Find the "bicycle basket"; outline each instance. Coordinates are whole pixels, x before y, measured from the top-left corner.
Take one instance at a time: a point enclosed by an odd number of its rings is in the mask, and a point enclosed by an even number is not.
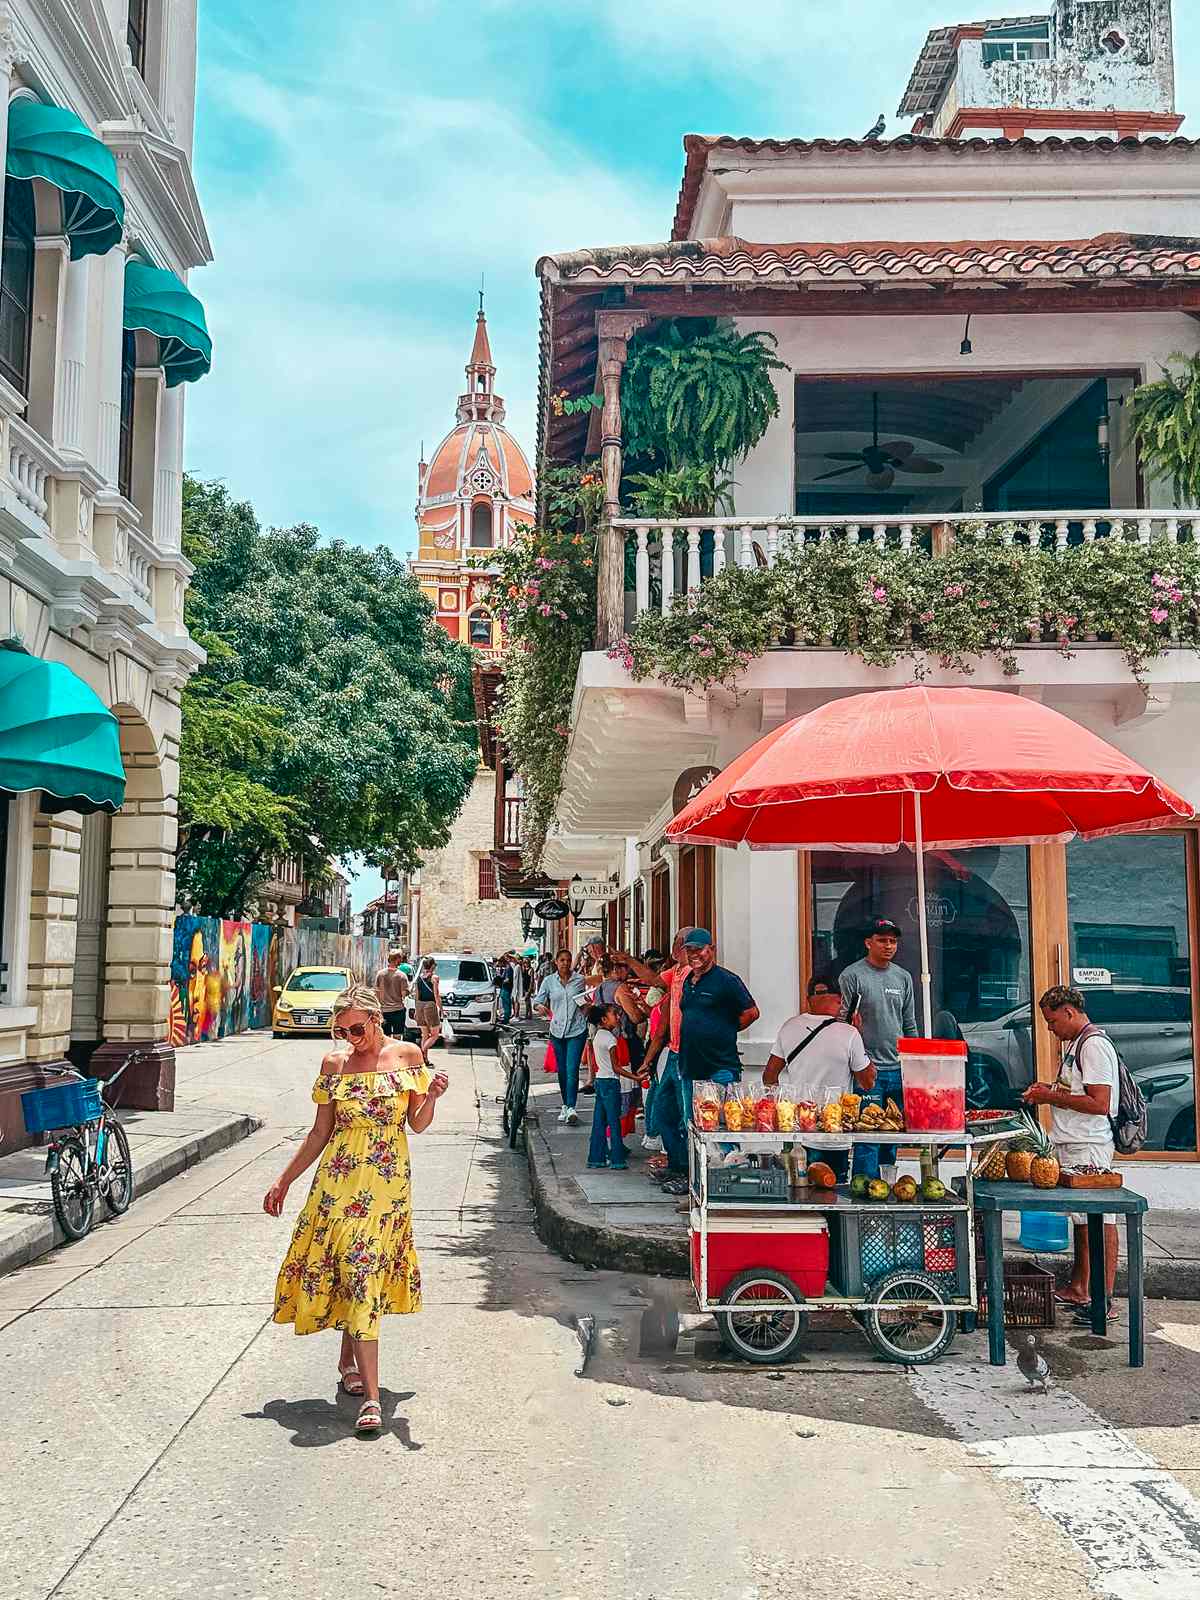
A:
[[[103,1113],[99,1080],[93,1078],[80,1081],[72,1081],[25,1092],[21,1098],[26,1133],[31,1135],[98,1120]]]

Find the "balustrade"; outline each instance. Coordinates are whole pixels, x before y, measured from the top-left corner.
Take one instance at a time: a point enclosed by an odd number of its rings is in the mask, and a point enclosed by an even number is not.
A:
[[[772,567],[790,551],[838,542],[887,550],[915,551],[935,560],[958,536],[988,534],[1017,549],[1065,551],[1072,544],[1111,540],[1151,544],[1200,543],[1200,511],[1140,510],[1081,510],[873,516],[649,519],[621,518],[613,521],[614,532],[634,549],[634,603],[637,616],[653,608],[669,613],[677,593],[692,593],[727,566]]]
[[[14,418],[9,425],[9,449],[8,472],[12,489],[17,499],[42,525],[48,525],[48,501],[52,462],[47,445],[35,431]]]

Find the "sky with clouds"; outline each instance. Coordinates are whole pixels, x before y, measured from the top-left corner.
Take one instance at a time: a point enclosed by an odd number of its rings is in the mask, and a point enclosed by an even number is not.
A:
[[[597,244],[659,241],[669,236],[687,131],[757,136],[862,136],[884,109],[892,135],[908,131],[893,115],[926,30],[988,9],[945,0],[573,0],[458,0],[201,0],[195,172],[217,260],[192,278],[207,307],[215,348],[213,374],[188,394],[187,468],[205,478],[221,478],[269,524],[315,523],[326,536],[412,551],[417,455],[452,427],[482,275],[493,348],[511,427],[532,455],[537,336],[536,260],[542,253]],[[1200,4],[1175,5],[1180,107],[1200,134]]]

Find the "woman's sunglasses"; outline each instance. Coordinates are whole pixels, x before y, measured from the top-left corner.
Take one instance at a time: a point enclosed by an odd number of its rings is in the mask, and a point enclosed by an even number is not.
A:
[[[333,1039],[360,1041],[368,1034],[370,1024],[353,1024],[343,1028],[332,1028],[332,1035]]]

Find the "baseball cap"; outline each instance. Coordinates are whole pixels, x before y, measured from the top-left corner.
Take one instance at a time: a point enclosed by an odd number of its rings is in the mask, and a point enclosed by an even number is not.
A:
[[[714,943],[712,934],[709,930],[698,927],[692,929],[685,937],[683,941],[684,947],[693,949],[706,947]]]
[[[900,939],[902,935],[900,927],[891,919],[884,917],[878,917],[871,920],[866,931],[866,936],[883,935],[890,935]]]

